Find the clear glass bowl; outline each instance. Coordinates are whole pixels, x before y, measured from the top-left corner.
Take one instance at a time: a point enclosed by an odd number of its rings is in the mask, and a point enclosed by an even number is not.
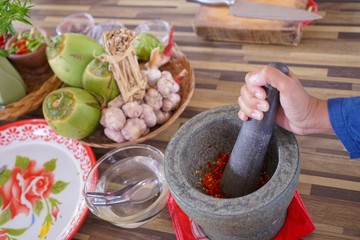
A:
[[[90,36],[93,29],[95,25],[95,21],[92,15],[88,13],[76,13],[66,17],[57,25],[56,30],[57,34],[60,35],[64,33],[72,32],[75,33],[81,33]]]
[[[106,31],[110,31],[121,28],[125,27],[125,25],[121,22],[117,20],[109,20],[95,25],[95,26],[92,32],[91,36],[95,39],[100,43],[102,43],[102,38],[101,40],[102,33]]]
[[[85,200],[91,212],[100,218],[110,222],[117,226],[125,228],[134,228],[139,227],[154,219],[162,210],[166,206],[169,194],[168,186],[165,179],[163,166],[164,156],[161,151],[151,146],[142,144],[137,144],[129,146],[113,149],[98,160],[89,173],[84,188]],[[98,206],[94,203],[94,199],[90,197],[86,197],[86,192],[112,192],[120,189],[129,184],[146,179],[154,179],[158,182],[160,190],[158,194],[145,202],[141,203],[122,203],[109,206]]]
[[[135,33],[138,34],[142,32],[146,32],[150,33],[154,35],[166,46],[168,42],[168,38],[170,30],[170,23],[164,20],[160,19],[156,19],[152,20],[148,20],[143,22],[137,26],[134,30]]]

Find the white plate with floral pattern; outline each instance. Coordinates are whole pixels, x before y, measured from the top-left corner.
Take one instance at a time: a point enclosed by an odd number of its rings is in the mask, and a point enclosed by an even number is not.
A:
[[[95,156],[91,148],[74,139],[70,139],[60,136],[53,131],[43,119],[29,119],[15,122],[0,126],[0,167],[6,167],[0,174],[0,239],[22,240],[37,239],[58,240],[71,239],[84,221],[88,211],[82,192],[86,177],[96,160]]]

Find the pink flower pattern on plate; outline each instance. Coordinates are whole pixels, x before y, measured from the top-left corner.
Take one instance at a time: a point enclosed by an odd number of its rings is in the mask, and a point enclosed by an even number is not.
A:
[[[36,166],[36,160],[32,160],[25,157],[18,156],[20,160],[15,165],[12,169],[5,169],[0,175],[7,174],[9,178],[4,180],[0,181],[0,197],[3,197],[0,207],[0,214],[7,210],[7,222],[21,213],[36,216],[36,211],[44,210],[48,211],[42,223],[42,227],[38,237],[40,239],[45,238],[49,230],[59,217],[61,210],[61,203],[53,196],[54,192],[60,192],[66,188],[67,183],[57,180],[53,172],[49,170],[49,166],[41,165]],[[80,170],[80,177],[82,182],[84,181],[96,159],[94,154],[90,147],[82,144],[76,140],[66,138],[55,133],[47,124],[44,119],[32,119],[15,122],[7,125],[0,126],[0,147],[12,146],[14,144],[29,141],[44,141],[65,147],[78,163]],[[69,225],[63,231],[59,239],[71,239],[87,214],[87,206],[82,196],[80,201],[73,210],[76,214],[72,218]],[[9,234],[11,235],[11,229],[2,229],[0,224],[0,240],[6,239]],[[41,201],[43,204],[43,208],[39,208]],[[57,161],[52,159],[47,162]],[[26,228],[21,230],[25,232]],[[19,232],[15,233],[19,236]]]

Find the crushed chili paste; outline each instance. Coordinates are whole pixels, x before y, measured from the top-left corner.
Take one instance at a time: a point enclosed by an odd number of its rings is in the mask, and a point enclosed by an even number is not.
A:
[[[219,198],[226,198],[225,194],[223,194],[220,188],[221,179],[223,175],[226,165],[230,157],[230,153],[219,153],[217,157],[213,161],[207,160],[207,167],[203,166],[201,171],[199,170],[196,171],[196,174],[203,173],[203,177],[200,180],[204,191],[207,195]],[[259,188],[265,185],[270,179],[270,177],[263,170],[259,178],[258,187]]]
[[[226,153],[219,153],[217,157],[212,163],[209,159],[207,162],[207,171],[205,172],[201,181],[203,186],[203,189],[207,195],[208,195],[220,198],[224,198],[226,196],[221,192],[220,185],[221,179],[226,165],[230,157],[230,154]]]

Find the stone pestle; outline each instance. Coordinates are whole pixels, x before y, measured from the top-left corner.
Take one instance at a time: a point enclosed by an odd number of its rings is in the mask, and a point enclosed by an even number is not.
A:
[[[251,193],[257,190],[265,156],[272,133],[279,104],[279,93],[277,89],[268,84],[269,85],[264,86],[267,96],[266,98],[270,107],[268,111],[264,113],[264,118],[260,120],[251,119],[243,123],[234,146],[231,153],[230,158],[225,168],[220,185],[222,192],[228,197],[240,197]],[[289,70],[285,64],[279,62],[269,63],[269,66],[276,68],[288,76]]]

